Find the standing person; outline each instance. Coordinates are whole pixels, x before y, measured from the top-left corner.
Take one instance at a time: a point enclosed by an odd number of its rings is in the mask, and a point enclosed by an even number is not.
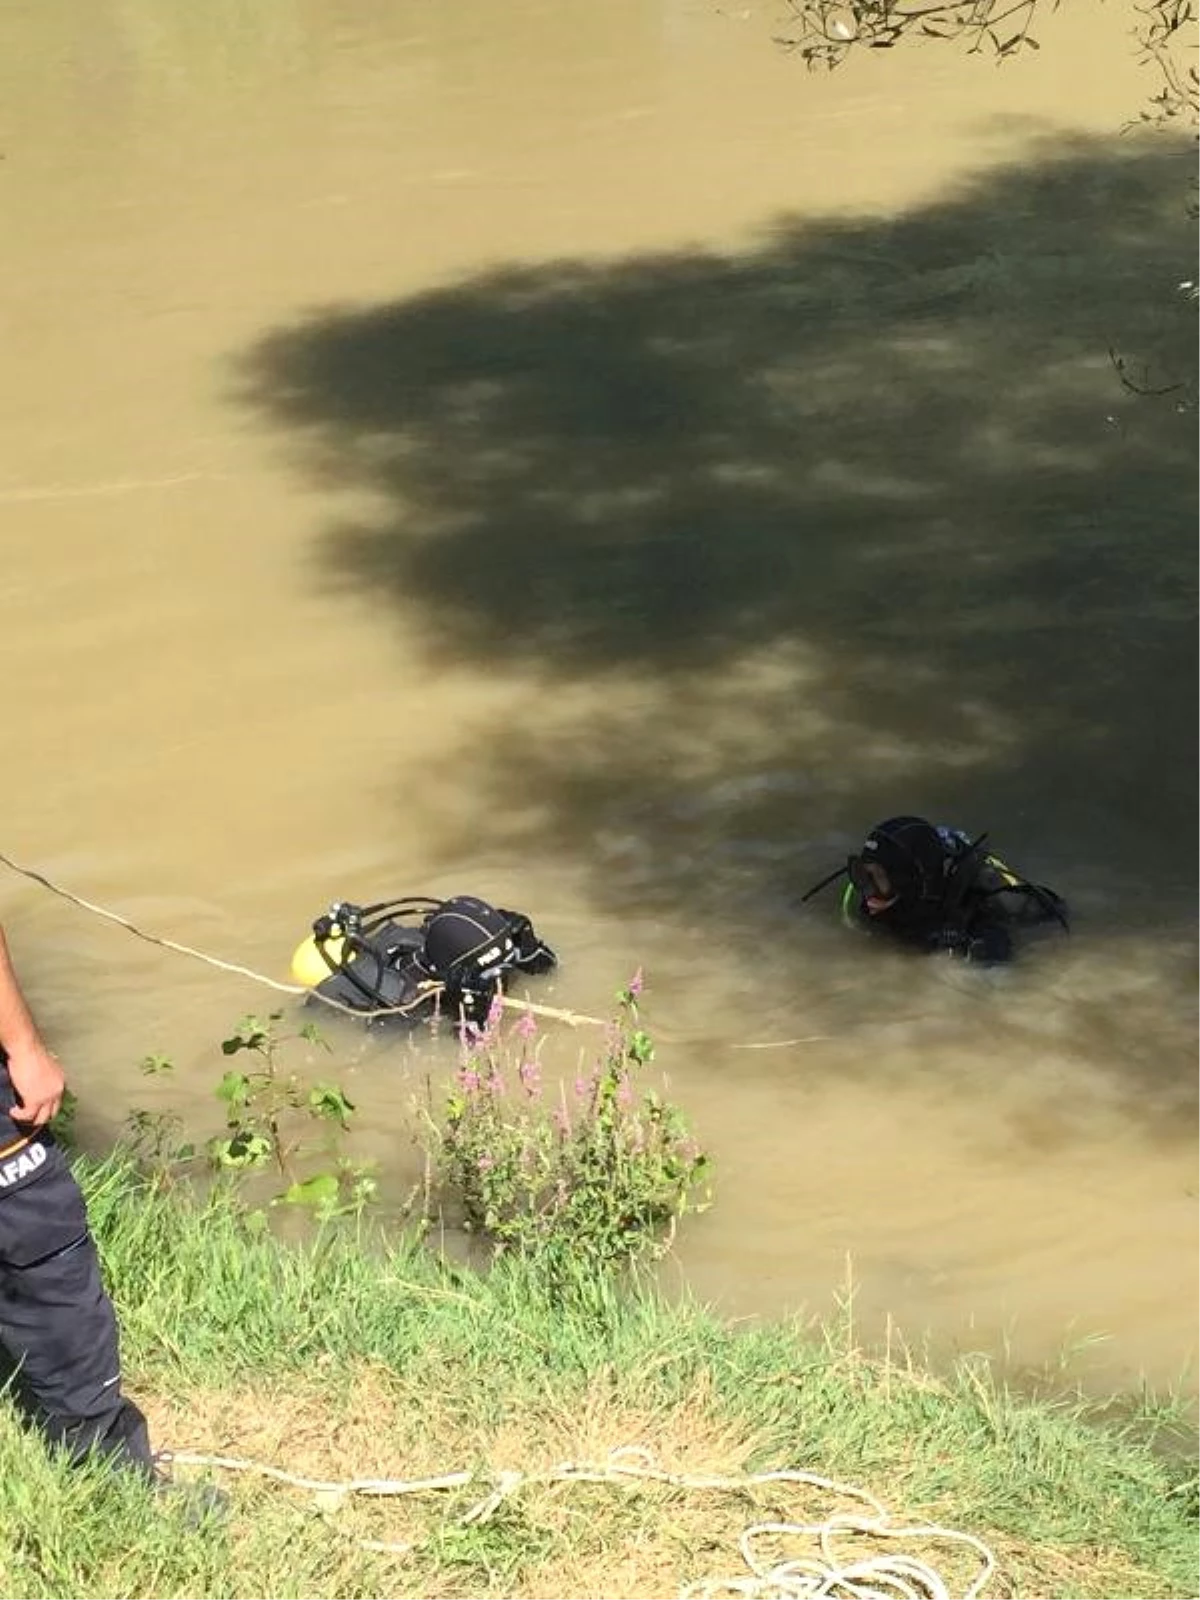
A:
[[[76,1462],[95,1451],[155,1482],[157,1476],[144,1415],[121,1391],[118,1330],[114,1308],[103,1286],[96,1247],[89,1231],[83,1196],[47,1125],[61,1105],[65,1086],[63,1069],[44,1043],[19,986],[0,927],[0,1341],[17,1367],[20,1397],[49,1443],[65,1448]]]

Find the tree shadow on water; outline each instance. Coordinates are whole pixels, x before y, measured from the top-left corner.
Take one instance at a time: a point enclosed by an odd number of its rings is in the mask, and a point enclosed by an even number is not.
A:
[[[395,608],[439,663],[513,676],[540,690],[535,726],[479,727],[470,780],[485,801],[492,844],[555,853],[592,872],[597,899],[618,905],[631,894],[687,924],[719,898],[780,910],[878,816],[915,808],[992,834],[1022,865],[1064,888],[1102,923],[1186,935],[1193,921],[1195,421],[1171,402],[1123,392],[1108,347],[1158,373],[1189,370],[1195,320],[1174,289],[1194,250],[1181,199],[1192,148],[1164,139],[1060,142],[897,219],[779,219],[756,248],[508,268],[387,305],[325,310],[267,337],[247,356],[241,397],[298,435],[306,470],[326,485],[374,491],[376,511],[330,530],[319,553],[322,574]]]

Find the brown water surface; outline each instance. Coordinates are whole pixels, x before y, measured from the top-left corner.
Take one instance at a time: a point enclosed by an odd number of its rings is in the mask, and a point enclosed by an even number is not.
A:
[[[473,8],[376,1],[37,0],[0,14],[0,206],[5,316],[0,386],[7,782],[1,850],[154,930],[282,978],[291,948],[330,899],[469,889],[529,911],[564,958],[545,999],[594,1012],[641,963],[663,1071],[718,1159],[718,1204],[684,1232],[679,1263],[696,1292],[739,1314],[828,1306],[851,1260],[863,1319],[1041,1364],[1075,1338],[1111,1336],[1073,1361],[1087,1382],[1173,1381],[1196,1349],[1193,521],[1192,420],[1119,387],[1110,345],[1159,386],[1190,356],[1191,324],[1173,289],[1192,261],[1183,142],[1120,134],[1153,86],[1129,50],[1129,6],[1073,7],[1045,25],[1042,52],[999,69],[931,48],[813,78],[774,42],[785,13],[695,0],[523,1]],[[210,1129],[221,1036],[268,992],[146,944],[10,875],[2,909],[29,990],[72,1072],[89,1138],[108,1138],[133,1104],[175,1105]],[[863,948],[839,929],[830,900],[797,900],[881,816],[910,809],[979,830],[1073,901],[1076,932],[995,979]],[[357,1149],[380,1159],[391,1192],[412,1172],[404,1108],[447,1051],[337,1035],[347,1083],[363,1110]],[[177,1061],[174,1079],[144,1083],[136,1065],[152,1049]],[[547,1059],[570,1068],[581,1038],[557,1034]]]

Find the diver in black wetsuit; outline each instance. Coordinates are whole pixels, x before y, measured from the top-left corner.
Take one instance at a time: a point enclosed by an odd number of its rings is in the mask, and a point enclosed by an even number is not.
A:
[[[510,973],[544,974],[558,964],[554,951],[536,934],[528,917],[462,894],[443,901],[416,896],[361,908],[340,901],[314,923],[312,936],[299,947],[293,960],[293,974],[321,997],[363,1015],[416,1024],[439,1015],[470,1023],[482,1023]]]
[[[845,922],[925,951],[945,951],[987,966],[1009,961],[1014,953],[1014,930],[1055,922],[1068,929],[1067,905],[1053,890],[1025,879],[1000,858],[984,849],[985,834],[973,840],[960,830],[911,816],[896,816],[871,829],[860,851],[804,895],[804,901],[843,875],[848,879],[840,905]]]

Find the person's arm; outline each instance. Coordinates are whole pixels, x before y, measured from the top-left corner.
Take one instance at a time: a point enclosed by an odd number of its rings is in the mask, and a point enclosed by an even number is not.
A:
[[[14,1122],[33,1127],[43,1127],[59,1111],[65,1087],[65,1079],[62,1069],[43,1041],[22,992],[13,968],[4,932],[0,927],[0,1043],[7,1055],[8,1074],[19,1103],[10,1114]]]

